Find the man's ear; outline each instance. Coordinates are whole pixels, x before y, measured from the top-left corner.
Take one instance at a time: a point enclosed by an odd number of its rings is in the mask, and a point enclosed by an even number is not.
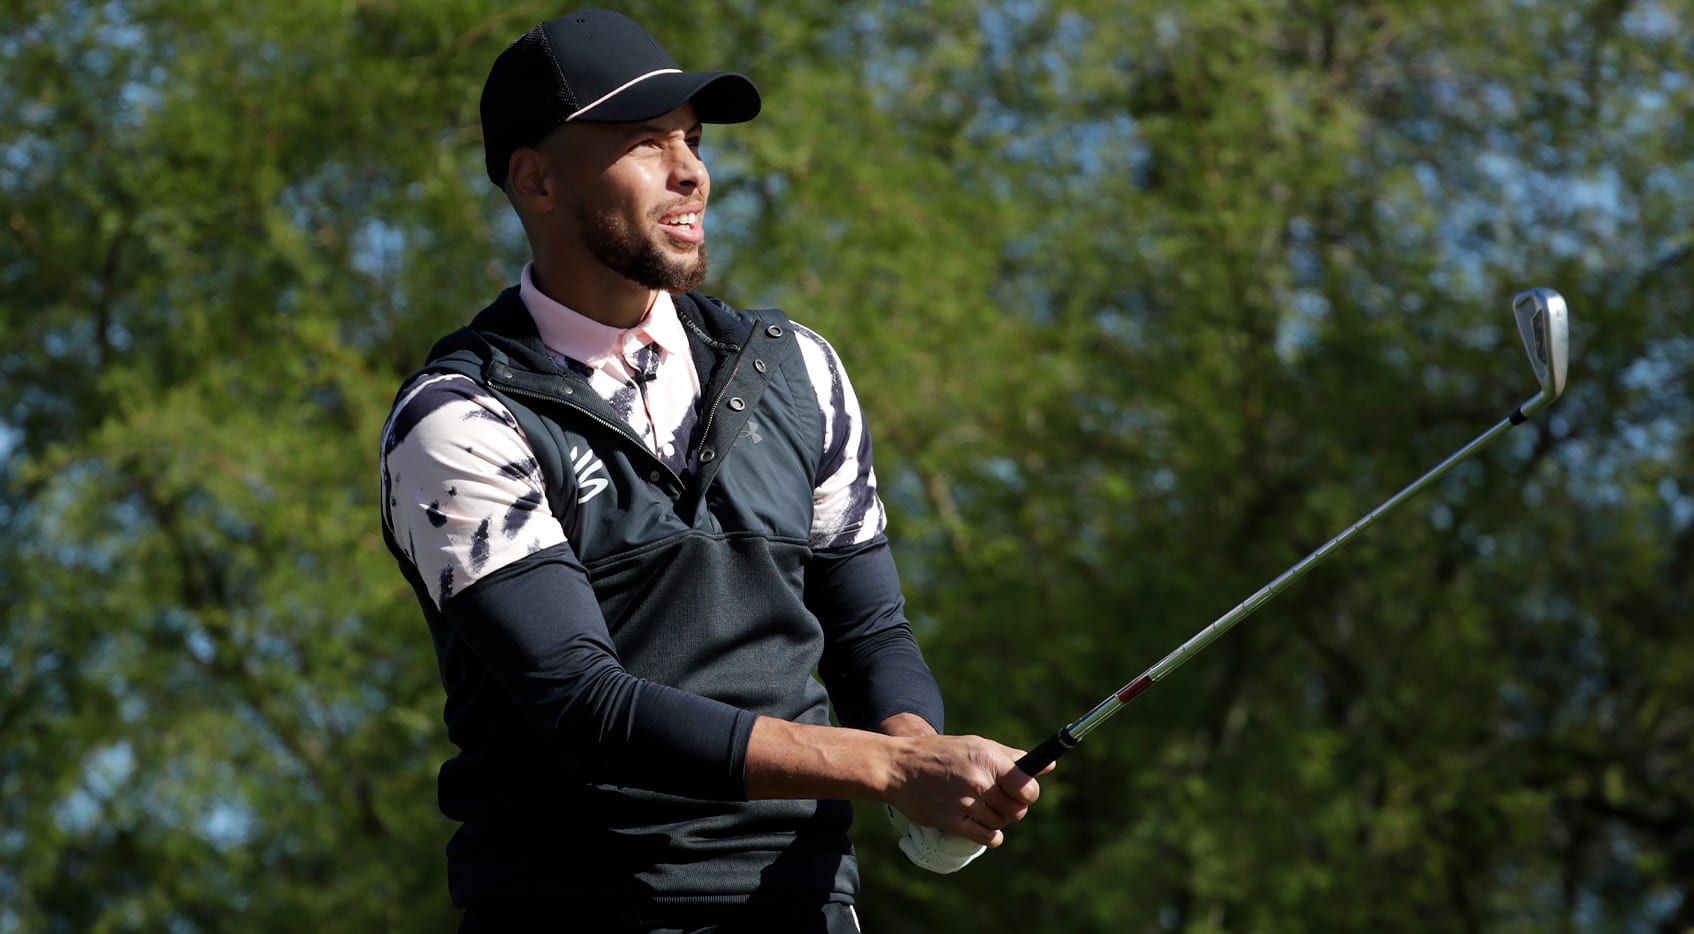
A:
[[[540,149],[529,147],[520,147],[513,152],[508,162],[508,193],[514,202],[533,212],[544,212],[552,209],[554,187],[549,173],[550,167],[548,157]]]

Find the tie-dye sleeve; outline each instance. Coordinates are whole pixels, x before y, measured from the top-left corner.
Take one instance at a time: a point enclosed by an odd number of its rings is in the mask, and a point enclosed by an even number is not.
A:
[[[940,691],[912,633],[896,567],[884,531],[886,520],[872,465],[871,442],[862,411],[841,363],[827,341],[798,325],[795,329],[822,415],[823,453],[814,488],[814,518],[810,539],[814,552],[806,574],[805,602],[825,630],[825,649],[818,668],[841,724],[876,731],[890,717],[901,712],[916,714],[939,732],[944,729],[944,706]]]
[[[512,414],[496,399],[469,378],[455,375],[426,375],[404,390],[383,432],[381,454],[384,517],[395,538],[429,587],[436,606],[481,578],[532,553],[565,541],[564,531],[549,509],[536,460]]]
[[[833,348],[822,337],[801,325],[793,326],[822,413],[823,433],[823,454],[814,484],[814,515],[810,538],[813,549],[832,549],[865,543],[883,532],[886,520],[876,486],[870,435],[848,376]]]

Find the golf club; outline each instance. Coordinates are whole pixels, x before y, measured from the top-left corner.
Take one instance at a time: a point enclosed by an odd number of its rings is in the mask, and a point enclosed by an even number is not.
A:
[[[1549,288],[1533,288],[1515,295],[1512,308],[1541,390],[1507,417],[1305,557],[1076,720],[1067,725],[1022,757],[1016,765],[1027,774],[1035,775],[1077,744],[1098,726],[1288,586],[1367,526],[1447,473],[1510,428],[1521,423],[1559,397],[1565,386],[1568,358],[1568,310],[1562,295]]]

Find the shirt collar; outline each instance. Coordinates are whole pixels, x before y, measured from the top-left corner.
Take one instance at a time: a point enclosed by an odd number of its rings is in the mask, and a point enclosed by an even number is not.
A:
[[[597,322],[543,294],[533,283],[531,262],[523,268],[520,286],[520,295],[534,322],[544,345],[557,354],[597,367],[609,358],[623,359],[626,352],[648,343],[656,343],[665,353],[687,355],[688,342],[670,293],[660,290],[646,317],[633,328],[620,329]]]

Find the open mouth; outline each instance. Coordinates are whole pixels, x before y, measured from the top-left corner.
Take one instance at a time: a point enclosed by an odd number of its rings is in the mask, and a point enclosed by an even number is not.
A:
[[[689,205],[659,219],[659,225],[673,241],[680,241],[686,244],[695,244],[706,239],[705,205]]]
[[[700,242],[704,238],[703,210],[694,209],[670,214],[661,218],[659,222],[666,234],[675,239],[690,243]]]

